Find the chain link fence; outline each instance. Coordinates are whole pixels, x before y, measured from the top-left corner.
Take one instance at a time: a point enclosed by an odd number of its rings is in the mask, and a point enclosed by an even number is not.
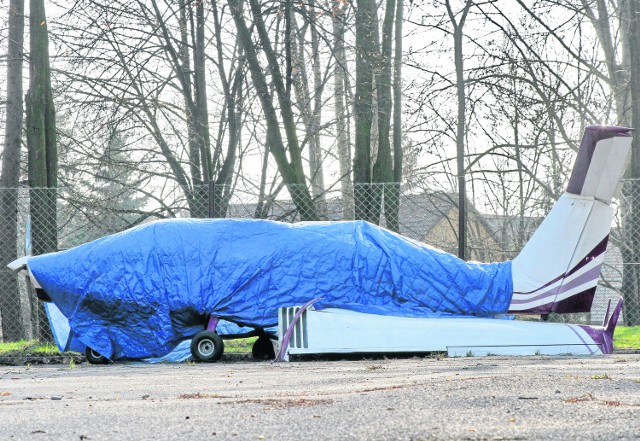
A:
[[[149,192],[143,197],[133,188],[112,186],[97,193],[73,189],[0,189],[0,341],[14,341],[26,339],[51,340],[51,335],[42,303],[37,301],[22,277],[16,277],[5,265],[24,254],[36,254],[65,249],[126,229],[137,224],[170,217],[200,217],[259,218],[290,222],[315,220],[328,221],[363,219],[383,226],[410,238],[454,254],[458,253],[458,195],[454,193],[410,191],[397,184],[375,184],[346,186],[314,195],[306,188],[281,184],[268,192],[232,191],[227,186],[205,185],[196,187],[184,197],[184,192],[175,192],[171,197],[160,200]],[[615,302],[622,294],[626,301],[621,324],[640,324],[640,216],[633,214],[640,210],[640,182],[626,181],[620,198],[614,203],[615,215],[608,249],[591,313],[551,317],[556,320],[598,324],[602,322],[609,298]],[[543,216],[509,215],[498,213],[480,213],[470,201],[467,205],[467,258],[476,261],[501,261],[513,258],[542,220]]]

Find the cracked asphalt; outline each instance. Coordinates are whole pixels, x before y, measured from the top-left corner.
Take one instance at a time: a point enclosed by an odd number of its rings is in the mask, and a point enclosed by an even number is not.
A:
[[[89,364],[0,367],[0,440],[101,440],[124,439],[298,440],[305,439],[333,440],[530,439],[640,439],[640,354],[618,354],[604,357],[551,357],[419,358],[277,363],[248,361],[174,365],[120,364],[93,367]]]

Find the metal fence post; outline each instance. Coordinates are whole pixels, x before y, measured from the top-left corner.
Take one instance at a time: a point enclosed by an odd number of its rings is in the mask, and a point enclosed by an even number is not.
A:
[[[217,213],[216,206],[215,183],[214,181],[209,181],[208,186],[208,218],[215,218]]]

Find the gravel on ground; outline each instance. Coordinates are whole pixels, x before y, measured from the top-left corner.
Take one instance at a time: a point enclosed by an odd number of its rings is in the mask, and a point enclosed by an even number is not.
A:
[[[640,354],[617,354],[603,357],[516,357],[410,358],[308,361],[286,363],[230,361],[208,364],[167,364],[117,363],[104,366],[81,364],[0,367],[0,439],[57,440],[167,439],[260,440],[407,440],[462,439],[519,440],[530,439],[640,439]]]

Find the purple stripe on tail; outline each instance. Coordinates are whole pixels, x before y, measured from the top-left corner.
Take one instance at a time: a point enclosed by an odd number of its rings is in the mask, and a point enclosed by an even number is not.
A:
[[[564,281],[560,286],[527,299],[513,299],[511,305],[523,305],[535,299],[549,298],[549,303],[524,310],[516,311],[520,313],[541,314],[547,314],[551,312],[564,313],[573,313],[590,312],[595,292],[595,287],[590,288],[558,302],[554,302],[555,296],[590,280],[598,278],[602,265],[598,265],[597,267],[576,278],[575,280],[568,283],[565,288]],[[603,238],[578,264],[563,275],[557,278],[534,291],[532,293],[552,284],[573,274],[595,259],[599,257],[606,251],[609,235]],[[513,294],[526,294],[518,292]],[[581,283],[576,283],[579,279]]]
[[[593,280],[597,280],[600,274],[601,269],[601,265],[599,265],[570,281],[571,282],[563,283],[561,286],[537,295],[524,299],[517,299],[512,301],[512,304],[523,304],[547,298],[552,299],[557,295],[559,295],[586,283]]]
[[[554,283],[573,274],[578,271],[593,260],[597,258],[606,251],[609,237],[607,234],[604,239],[595,246],[575,267],[538,288],[532,291],[526,292],[515,292],[515,294],[528,294],[533,293],[542,289],[549,286]]]
[[[570,328],[572,332],[576,335],[589,351],[591,355],[595,354],[595,351],[591,349],[591,344],[586,341],[582,337],[576,329],[571,325],[565,325]],[[591,334],[589,334],[590,336],[591,338]],[[594,343],[596,343],[595,341],[594,339]],[[587,333],[589,333],[588,330]]]
[[[565,277],[569,276],[573,274],[593,260],[600,256],[601,254],[605,253],[608,245],[609,234],[607,234],[600,243],[599,243],[578,263],[575,267],[565,274]]]

